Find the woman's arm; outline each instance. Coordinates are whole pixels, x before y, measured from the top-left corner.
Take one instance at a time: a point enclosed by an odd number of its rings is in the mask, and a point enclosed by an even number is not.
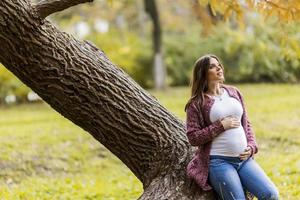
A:
[[[258,152],[258,146],[256,142],[256,139],[255,134],[253,130],[247,114],[247,110],[246,110],[243,96],[240,91],[236,88],[237,93],[241,101],[242,107],[243,107],[242,124],[245,130],[248,143],[248,145],[252,150],[250,157]]]
[[[196,105],[192,101],[188,106],[186,112],[186,134],[188,138],[189,142],[192,146],[197,146],[202,145],[208,142],[213,140],[214,137],[225,131],[220,119],[214,122],[210,125],[206,127],[204,127],[204,121],[203,117],[201,113],[196,107]]]

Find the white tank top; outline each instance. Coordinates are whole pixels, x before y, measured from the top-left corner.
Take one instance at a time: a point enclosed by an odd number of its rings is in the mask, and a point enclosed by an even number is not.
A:
[[[240,122],[240,126],[236,128],[232,128],[225,131],[213,139],[211,148],[210,155],[217,155],[237,157],[240,153],[244,152],[244,150],[247,146],[247,139],[243,128]],[[215,100],[211,108],[210,114],[210,118],[211,122],[213,122],[223,117],[231,115],[236,116],[241,122],[241,118],[243,113],[243,109],[241,103],[235,98],[229,96],[225,88],[223,88],[224,93],[219,97],[212,96]]]

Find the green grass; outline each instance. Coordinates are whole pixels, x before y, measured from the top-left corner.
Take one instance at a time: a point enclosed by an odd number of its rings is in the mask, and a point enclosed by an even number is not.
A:
[[[137,199],[142,193],[142,185],[123,163],[84,131],[64,118],[46,104],[35,104],[0,108],[0,200],[16,200],[20,199],[37,200],[65,200],[70,199],[103,200],[122,200]],[[260,152],[255,157],[257,161],[274,182],[279,189],[281,199],[300,199],[300,89],[300,85],[276,84],[248,84],[244,85],[236,85],[244,95],[250,121],[256,134]],[[184,106],[189,96],[189,88],[185,87],[171,88],[163,92],[149,91],[168,109],[180,119],[185,120]]]

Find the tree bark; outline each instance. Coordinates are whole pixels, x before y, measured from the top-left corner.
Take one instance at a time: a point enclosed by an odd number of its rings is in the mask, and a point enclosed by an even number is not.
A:
[[[37,3],[35,7],[37,14],[38,15],[42,18],[45,18],[51,14],[56,12],[61,11],[72,6],[83,3],[87,2],[91,2],[94,0],[42,0]]]
[[[41,97],[46,102],[54,109],[68,119],[88,132],[122,161],[135,175],[143,184],[144,192],[139,199],[161,200],[166,199],[212,199],[212,193],[204,193],[200,191],[195,182],[187,177],[185,169],[195,150],[188,142],[185,133],[185,127],[184,123],[161,106],[157,100],[141,87],[121,69],[114,65],[103,52],[88,41],[80,41],[68,34],[60,31],[49,22],[38,15],[36,8],[27,0],[12,1],[8,0],[1,0],[0,5],[0,62]]]

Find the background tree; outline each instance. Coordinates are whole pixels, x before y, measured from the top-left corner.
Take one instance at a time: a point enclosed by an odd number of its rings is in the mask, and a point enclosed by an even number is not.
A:
[[[161,40],[162,34],[160,22],[158,9],[155,0],[144,0],[145,9],[146,11],[149,15],[152,21],[153,25],[152,37],[153,45],[154,67],[153,71],[155,86],[156,89],[162,89],[166,87],[166,70],[164,66],[162,51],[162,42]]]

